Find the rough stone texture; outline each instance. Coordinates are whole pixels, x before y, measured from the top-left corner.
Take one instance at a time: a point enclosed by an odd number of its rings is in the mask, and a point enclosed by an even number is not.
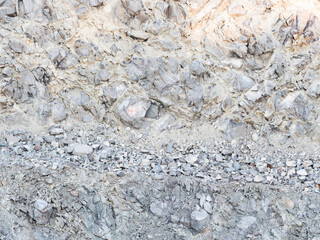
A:
[[[52,0],[0,0],[0,170],[0,239],[223,239],[319,239],[319,210],[320,168],[318,152],[320,138],[319,27],[319,1],[279,1],[165,0],[76,0],[72,1]]]
[[[119,114],[122,121],[116,121],[117,125],[127,124],[136,128],[157,126],[152,120],[141,123],[144,113],[137,117],[139,124],[133,124],[133,119],[128,119],[118,107],[128,97],[150,99],[160,108],[151,107],[146,117],[155,120],[169,114],[177,120],[213,122],[220,130],[231,120],[236,123],[247,122],[253,130],[268,131],[269,135],[281,135],[313,141],[319,139],[317,126],[319,120],[317,115],[319,88],[317,71],[319,58],[318,44],[317,3],[305,4],[290,0],[283,4],[271,7],[271,3],[258,1],[246,1],[240,4],[234,0],[224,3],[215,0],[190,2],[186,1],[147,2],[142,0],[109,2],[102,0],[84,0],[65,3],[58,1],[20,1],[2,0],[0,10],[3,28],[0,34],[2,44],[0,61],[1,71],[1,93],[7,100],[1,102],[4,118],[9,118],[12,113],[41,124],[44,128],[47,123],[77,120],[86,123],[102,122],[113,123]],[[84,99],[79,103],[73,96],[80,92]],[[252,19],[253,25],[247,24],[246,19]],[[45,25],[53,23],[52,29]],[[34,102],[33,109],[28,105]]]

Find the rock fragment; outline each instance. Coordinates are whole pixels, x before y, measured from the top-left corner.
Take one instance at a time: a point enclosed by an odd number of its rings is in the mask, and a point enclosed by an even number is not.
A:
[[[32,209],[30,209],[29,214],[36,222],[38,224],[42,225],[48,223],[50,219],[53,209],[52,210],[52,205],[43,200],[39,199],[34,202],[34,205]]]
[[[25,49],[25,45],[20,42],[13,40],[15,41],[11,41],[9,44],[9,46],[13,52],[14,51],[15,53],[19,53],[19,54],[23,53],[24,49]]]
[[[140,128],[141,127],[143,118],[146,116],[146,112],[147,112],[151,104],[152,103],[148,100],[142,98],[138,98],[128,97],[122,101],[118,106],[117,109],[117,113],[122,121],[136,128]]]
[[[208,214],[205,210],[201,209],[200,211],[196,210],[191,213],[191,226],[194,230],[198,231],[198,232],[202,230],[208,226],[210,220],[210,216]]]
[[[67,152],[72,153],[74,155],[88,155],[92,153],[93,152],[93,148],[92,147],[85,144],[72,143],[74,144],[70,144],[67,149]]]

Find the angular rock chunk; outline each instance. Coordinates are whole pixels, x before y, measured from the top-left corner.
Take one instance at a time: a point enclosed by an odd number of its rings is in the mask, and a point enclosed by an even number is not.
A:
[[[162,209],[158,207],[155,203],[152,203],[150,206],[150,211],[155,215],[159,217],[163,216],[162,215]]]
[[[192,106],[194,107],[193,110],[197,112],[198,112],[201,110],[203,103],[203,91],[202,87],[199,82],[195,79],[191,77],[189,73],[184,73],[183,75],[186,82],[186,88],[185,90],[188,102],[188,104],[191,108]]]
[[[190,62],[189,67],[189,69],[192,75],[200,76],[204,74],[206,70],[204,66],[201,61],[197,60],[193,60],[195,61]]]
[[[64,120],[66,118],[67,114],[65,107],[65,105],[61,102],[57,100],[55,100],[51,105],[52,116],[54,121],[56,122],[60,122]]]
[[[126,68],[127,73],[129,78],[133,81],[136,81],[141,80],[147,77],[148,73],[148,60],[140,58],[133,58],[129,63]]]
[[[85,144],[72,143],[74,144],[70,144],[67,149],[67,152],[72,153],[74,155],[87,155],[92,153],[93,152],[93,148],[92,147]]]
[[[90,44],[80,40],[77,40],[75,43],[75,50],[78,56],[81,57],[89,57],[91,53],[92,49]]]
[[[9,44],[10,49],[16,53],[23,53],[24,49],[25,49],[25,45],[20,42],[16,41],[11,41]]]
[[[244,230],[248,229],[251,225],[255,223],[256,219],[256,217],[250,216],[246,216],[244,217],[239,221],[238,226],[240,229]]]
[[[90,6],[94,7],[98,7],[102,5],[103,5],[103,4],[105,0],[89,0],[89,2]]]
[[[21,15],[31,19],[41,20],[50,19],[53,17],[47,14],[51,11],[49,11],[45,14],[46,10],[45,12],[44,9],[49,7],[46,6],[46,0],[22,0],[20,6],[20,13]]]
[[[169,0],[168,3],[168,8],[166,10],[166,14],[168,18],[173,20],[177,23],[180,24],[184,22],[186,18],[186,13],[183,7],[179,4],[178,4],[174,1]]]
[[[41,225],[49,222],[52,212],[52,207],[50,204],[43,200],[37,199],[39,200],[36,200],[33,207],[29,210],[29,214],[36,222],[36,223]]]
[[[159,114],[159,106],[155,104],[151,104],[151,106],[150,107],[146,113],[146,117],[149,118],[156,118]]]
[[[116,100],[122,97],[126,91],[126,87],[124,85],[120,84],[116,84],[108,87],[104,87],[102,91],[102,95],[101,97],[102,101],[103,101],[109,105],[109,106],[113,104]]]
[[[238,75],[235,79],[233,83],[234,87],[239,91],[244,91],[252,87],[255,83],[253,79],[252,78],[245,75]]]
[[[140,25],[146,21],[147,20],[147,16],[145,10],[144,11],[144,6],[141,0],[120,0],[116,6],[114,10],[115,16],[123,23],[132,28],[136,30],[139,30]]]
[[[247,48],[245,44],[240,44],[232,43],[229,47],[229,49],[231,56],[235,56],[242,59],[246,57],[247,52]]]
[[[301,119],[306,119],[309,117],[312,107],[312,106],[309,101],[307,96],[302,92],[293,92],[295,93],[290,93],[280,104],[281,109],[285,109],[288,113]]]
[[[95,83],[98,84],[101,82],[104,82],[109,80],[110,76],[109,72],[105,69],[99,69],[96,74],[95,79]]]
[[[44,68],[40,67],[37,68],[33,70],[33,74],[34,76],[37,80],[38,81],[45,84],[46,86],[50,81],[50,76]]]
[[[142,127],[141,126],[143,118],[146,116],[146,113],[149,108],[151,104],[151,102],[150,101],[139,97],[137,98],[127,97],[117,108],[117,113],[122,121],[125,123],[129,124],[136,128]]]
[[[175,119],[171,114],[167,114],[159,118],[155,124],[155,128],[159,130],[159,131],[163,131],[166,130]]]
[[[28,71],[27,72],[23,72],[18,80],[19,81],[13,81],[5,87],[4,91],[16,101],[20,103],[32,101],[37,98],[41,98],[45,97],[46,93],[46,89],[45,85],[37,81],[37,80],[32,72]]]
[[[5,15],[8,16],[13,17],[17,16],[16,6],[16,2],[13,0],[1,0],[0,3],[0,19],[4,17]]]
[[[313,81],[312,83],[307,90],[307,92],[306,92],[308,96],[317,98],[318,97],[320,96],[320,81],[318,80]]]
[[[191,215],[191,227],[197,231],[199,232],[200,231],[207,227],[210,221],[210,217],[208,213],[204,210],[202,209],[198,211],[197,210],[192,212]]]
[[[133,30],[131,31],[130,31],[126,34],[130,37],[135,38],[133,39],[144,40],[144,41],[148,40],[149,36],[148,34],[142,31],[137,31]]]
[[[47,51],[50,61],[51,59],[56,66],[56,67],[62,70],[68,69],[70,67],[76,64],[76,59],[74,55],[67,50],[63,48],[52,48],[47,50]]]

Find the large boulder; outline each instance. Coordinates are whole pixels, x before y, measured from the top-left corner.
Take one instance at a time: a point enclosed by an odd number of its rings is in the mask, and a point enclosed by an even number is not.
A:
[[[150,107],[151,103],[149,100],[144,99],[140,97],[135,98],[131,97],[127,97],[118,105],[117,110],[116,109],[117,114],[123,122],[132,126],[136,128],[140,128],[143,120],[146,115],[147,112]]]

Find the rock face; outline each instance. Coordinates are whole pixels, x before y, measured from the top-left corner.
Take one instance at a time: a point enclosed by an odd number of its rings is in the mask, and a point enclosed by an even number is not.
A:
[[[0,0],[0,239],[247,239],[319,239],[319,204],[320,174],[319,155],[308,156],[297,151],[289,156],[286,150],[302,148],[317,151],[320,138],[320,92],[319,1],[272,0],[178,0]],[[250,154],[257,146],[263,153]],[[273,153],[268,155],[265,151],[272,146]],[[182,138],[187,142],[174,143]],[[144,141],[143,150],[138,144]],[[210,141],[211,149],[204,143]],[[72,127],[81,125],[77,131]],[[215,142],[223,138],[222,144]]]
[[[246,122],[253,128],[274,135],[278,134],[295,138],[303,137],[310,140],[319,139],[315,126],[319,121],[317,113],[318,103],[317,99],[320,94],[317,69],[319,58],[318,44],[317,3],[301,6],[298,2],[291,0],[271,8],[268,2],[246,1],[240,4],[234,0],[223,5],[220,1],[181,1],[147,2],[143,0],[110,2],[102,0],[91,0],[63,3],[59,1],[16,1],[7,0],[0,2],[0,17],[2,21],[0,67],[2,71],[0,79],[1,93],[7,100],[1,102],[2,116],[0,120],[4,125],[14,114],[31,122],[37,122],[42,126],[53,122],[76,121],[87,123],[116,121],[119,126],[123,124],[139,128],[146,125],[157,126],[151,122],[170,114],[176,121],[187,120],[208,122],[212,121],[227,135],[224,126],[229,121],[237,123]],[[127,108],[134,108],[136,103],[142,107],[133,117],[126,113]],[[246,25],[246,19],[253,19],[254,25]],[[42,24],[55,23],[55,27],[47,28]],[[84,17],[90,15],[89,26]],[[102,29],[104,34],[96,34]],[[12,106],[19,106],[20,111]],[[288,14],[282,14],[284,9]]]

